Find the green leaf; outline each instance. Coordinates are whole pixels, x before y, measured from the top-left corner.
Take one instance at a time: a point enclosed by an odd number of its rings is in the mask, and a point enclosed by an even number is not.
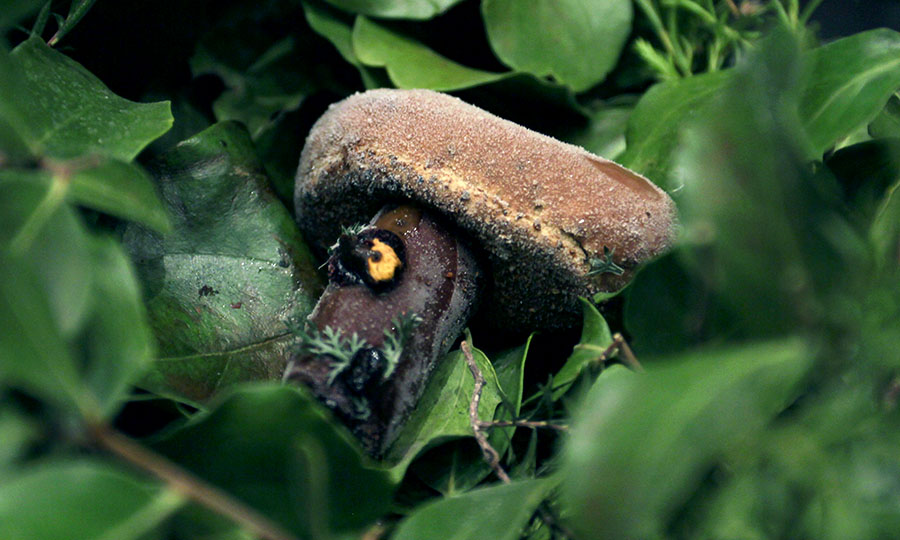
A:
[[[330,532],[357,532],[389,510],[392,489],[386,473],[369,467],[356,444],[344,430],[339,428],[328,412],[304,392],[291,387],[258,385],[240,389],[209,413],[201,416],[157,445],[158,450],[195,474],[228,492],[302,538],[324,538]]]
[[[132,269],[130,262],[119,243],[109,238],[93,239],[92,246],[94,269],[93,287],[91,293],[93,300],[93,311],[80,340],[84,348],[84,383],[107,415],[117,412],[119,405],[125,401],[136,378],[148,368],[153,358],[154,348],[153,337],[148,325],[139,285]]]
[[[729,83],[731,76],[730,71],[719,71],[658,84],[645,93],[636,106],[628,122],[626,133],[627,148],[619,158],[623,165],[643,174],[658,185],[669,191],[676,189],[678,184],[673,175],[673,165],[682,136],[689,123],[707,117],[706,109],[714,96],[718,95]]]
[[[205,399],[224,386],[238,381],[280,378],[291,351],[292,337],[284,323],[290,317],[305,317],[312,309],[322,288],[315,264],[291,217],[272,192],[246,131],[238,123],[219,123],[174,148],[150,166],[172,216],[173,232],[163,237],[133,225],[126,229],[124,239],[144,284],[151,325],[157,337],[161,357],[143,384],[150,390],[196,401]]]
[[[410,462],[425,449],[448,439],[472,436],[473,430],[469,415],[469,407],[474,389],[474,379],[461,351],[457,350],[450,353],[440,360],[427,384],[426,388],[415,409],[395,441],[386,453],[385,461],[393,467],[392,471],[398,478],[402,476]],[[493,419],[495,410],[501,401],[500,390],[495,373],[489,361],[482,352],[475,349],[472,355],[484,375],[486,383],[483,389],[478,411],[480,420]]]
[[[385,68],[392,82],[399,88],[425,88],[444,91],[457,90],[499,81],[512,73],[494,73],[466,67],[452,61],[436,53],[419,42],[361,16],[357,16],[352,35],[353,48],[357,57],[364,65]]]
[[[571,383],[575,381],[584,369],[599,358],[613,342],[612,336],[608,325],[595,306],[588,300],[580,298],[583,311],[583,324],[581,338],[564,365],[554,377],[553,384],[558,389],[554,391],[554,399],[558,398],[568,390]]]
[[[868,126],[869,134],[874,138],[895,137],[900,137],[900,96],[894,94],[889,99],[886,105],[882,110]]]
[[[504,397],[504,401],[513,406],[512,414],[519,415],[523,397],[525,365],[528,357],[528,352],[535,333],[531,333],[523,345],[506,351],[497,355],[493,362],[499,385]]]
[[[52,38],[48,42],[49,46],[54,46],[83,18],[97,0],[73,0],[70,6],[69,13]]]
[[[559,135],[560,139],[584,148],[590,152],[615,161],[626,149],[625,132],[633,108],[624,106],[613,106],[600,108],[589,113],[589,117],[585,126],[569,130]]]
[[[810,73],[808,82],[799,103],[800,115],[815,153],[813,157],[819,156],[837,142],[873,120],[883,108],[888,100],[900,87],[900,33],[891,30],[880,29],[865,32],[833,42],[813,50],[804,56],[804,62]]]
[[[383,18],[420,19],[429,19],[445,11],[463,0],[325,0],[330,4],[350,12]]]
[[[0,246],[26,261],[28,270],[41,285],[41,298],[45,298],[51,310],[52,323],[46,330],[59,332],[66,337],[71,337],[80,329],[89,308],[92,269],[88,249],[88,239],[83,226],[72,210],[65,202],[67,185],[64,179],[38,170],[19,171],[15,170],[0,170]]]
[[[900,262],[900,181],[897,181],[887,192],[877,212],[869,233],[871,240],[875,247],[879,266],[890,269],[895,268]]]
[[[343,58],[349,63],[355,66],[362,66],[353,49],[352,36],[352,24],[341,19],[340,15],[326,5],[316,1],[304,1],[302,5],[306,21],[314,31],[327,39],[333,44]]]
[[[0,440],[4,441],[4,445],[0,445],[0,483],[2,483],[6,476],[11,473],[17,472],[18,461],[25,456],[29,446],[38,438],[41,430],[38,422],[4,401],[0,401]]]
[[[528,72],[540,77],[549,76],[578,92],[586,90],[603,80],[616,63],[630,33],[633,13],[631,0],[534,0],[526,2],[519,0],[484,0],[481,5],[487,33],[492,49],[503,62],[514,70]]]
[[[143,538],[183,504],[183,498],[174,492],[143,481],[108,464],[97,461],[80,460],[45,463],[30,468],[14,478],[8,479],[0,486],[0,536],[6,540],[123,540]]]
[[[570,523],[580,538],[654,538],[663,531],[673,513],[686,503],[705,475],[726,448],[753,439],[794,396],[795,388],[810,366],[811,354],[800,341],[790,340],[764,343],[723,350],[707,350],[667,361],[665,366],[638,377],[618,377],[605,380],[591,391],[576,419],[564,453],[562,499],[571,516]]]
[[[236,120],[245,123],[254,138],[271,123],[278,113],[297,109],[305,97],[313,91],[315,81],[311,74],[306,73],[304,64],[296,62],[296,58],[302,54],[292,35],[274,42],[269,35],[262,32],[249,32],[244,28],[223,25],[206,34],[191,60],[191,68],[195,75],[214,73],[220,76],[229,88],[212,105],[218,121]]]
[[[67,199],[71,202],[124,219],[137,222],[163,233],[168,232],[171,228],[167,211],[158,197],[151,178],[142,168],[135,164],[112,160],[103,160],[98,163],[93,163],[86,167],[79,167],[77,163],[70,164],[62,163],[57,165],[66,168],[74,166],[68,178],[69,184]]]
[[[0,33],[3,33],[20,21],[39,9],[45,0],[7,0],[4,4],[4,9],[0,10]]]
[[[391,540],[481,540],[485,539],[500,540],[515,540],[521,537],[523,530],[539,504],[547,497],[552,485],[548,480],[527,480],[504,485],[498,485],[473,491],[460,496],[442,499],[422,505],[399,525]]]
[[[77,63],[46,45],[40,38],[32,37],[17,47],[10,55],[0,51],[0,68],[0,72],[10,83],[0,87],[0,115],[21,137],[35,154],[43,154],[62,159],[78,157],[84,154],[96,154],[129,162],[149,143],[167,131],[173,125],[168,103],[141,104],[128,101],[115,95],[99,80]]]

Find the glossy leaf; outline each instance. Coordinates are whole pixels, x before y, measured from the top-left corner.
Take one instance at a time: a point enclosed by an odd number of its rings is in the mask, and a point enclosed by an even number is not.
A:
[[[392,540],[480,540],[488,538],[495,540],[514,540],[520,538],[523,530],[537,507],[547,496],[552,484],[545,480],[527,480],[505,485],[498,485],[473,491],[456,497],[444,498],[437,501],[421,505],[415,512],[401,522]]]
[[[369,467],[358,446],[343,429],[339,428],[328,412],[304,392],[294,388],[271,385],[259,385],[244,388],[236,392],[208,414],[201,416],[157,445],[157,449],[195,474],[232,494],[301,538],[321,538],[330,533],[358,531],[385,513],[389,508],[392,489],[386,473]]]
[[[530,73],[540,77],[549,76],[577,92],[584,91],[602,81],[616,63],[630,33],[633,12],[631,0],[484,0],[481,5],[487,33],[492,49],[504,63],[515,70]]]
[[[591,392],[577,417],[565,452],[563,500],[571,516],[570,522],[581,539],[654,537],[662,531],[672,513],[685,504],[702,479],[726,448],[739,442],[749,440],[793,399],[797,384],[810,366],[810,353],[799,341],[782,341],[690,354],[667,362],[665,366],[641,376],[606,379]]]
[[[580,298],[583,312],[583,322],[581,338],[566,362],[553,379],[555,389],[553,397],[558,398],[567,391],[572,382],[576,380],[584,369],[599,358],[612,344],[613,340],[608,324],[593,304],[584,298]]]
[[[473,431],[469,415],[469,406],[474,388],[474,379],[461,352],[457,350],[446,355],[438,364],[431,376],[415,410],[386,454],[385,461],[393,466],[393,473],[401,477],[406,467],[421,451],[442,441],[454,438],[471,436]],[[486,380],[479,405],[479,419],[493,419],[495,410],[502,400],[496,374],[487,358],[477,348],[472,354]]]
[[[183,498],[174,492],[142,480],[111,465],[97,461],[80,460],[51,462],[33,466],[0,485],[0,537],[9,540],[124,540],[143,538],[184,503]]]
[[[33,152],[64,159],[91,153],[130,162],[145,146],[168,130],[173,125],[168,103],[141,104],[128,101],[115,95],[98,79],[73,60],[46,45],[40,38],[32,37],[17,47],[6,60],[0,60],[0,73],[7,72],[4,76],[10,83],[0,87],[0,114],[21,136]],[[7,62],[6,71],[2,65]]]
[[[151,166],[172,216],[174,232],[163,237],[136,226],[128,227],[124,238],[144,285],[151,325],[158,340],[160,357],[144,384],[148,389],[200,401],[231,383],[246,380],[279,379],[291,352],[292,337],[284,323],[290,317],[304,317],[311,311],[322,287],[314,262],[289,213],[271,191],[246,131],[236,123],[220,123],[177,146]]]
[[[385,18],[420,19],[429,19],[445,11],[463,0],[325,0],[330,4],[350,12],[376,17]]]
[[[900,33],[885,28],[861,33],[833,42],[813,50],[804,56],[804,61],[810,72],[809,79],[799,103],[800,116],[808,133],[816,158],[838,141],[875,118],[888,100],[900,87]]]
[[[425,88],[443,91],[457,90],[498,81],[510,75],[509,73],[494,73],[463,66],[436,53],[421,43],[359,15],[356,20],[352,36],[353,48],[357,57],[364,65],[385,68],[392,82],[399,88]]]
[[[690,123],[705,117],[708,104],[721,93],[728,83],[731,74],[726,70],[658,84],[645,93],[631,114],[626,131],[627,148],[619,158],[622,164],[641,173],[668,191],[678,189],[678,183],[673,176],[674,159],[684,132]]]

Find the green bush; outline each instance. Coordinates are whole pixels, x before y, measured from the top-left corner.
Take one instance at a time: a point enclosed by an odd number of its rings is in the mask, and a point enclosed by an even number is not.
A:
[[[108,539],[385,538],[404,539],[895,538],[900,527],[900,270],[900,44],[900,33],[880,28],[821,43],[811,18],[820,2],[731,0],[287,0],[177,3],[13,0],[0,11],[0,539]],[[623,292],[599,306],[585,299],[582,337],[537,334],[501,347],[472,327],[473,361],[485,377],[478,414],[499,461],[490,465],[476,442],[469,409],[475,384],[462,349],[452,350],[437,368],[414,415],[382,460],[371,460],[340,424],[301,388],[282,384],[281,374],[297,342],[285,321],[310,313],[323,281],[290,213],[293,176],[306,132],[327,105],[356,91],[383,86],[440,90],[634,168],[670,193],[682,215],[679,241],[672,252],[647,266]]]

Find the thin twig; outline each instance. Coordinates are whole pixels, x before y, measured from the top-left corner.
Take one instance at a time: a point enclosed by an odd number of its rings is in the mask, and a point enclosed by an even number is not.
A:
[[[483,374],[475,361],[467,341],[462,341],[461,349],[475,381],[472,397],[469,408],[469,415],[475,438],[482,451],[484,459],[490,466],[500,480],[505,483],[511,483],[511,479],[500,464],[500,457],[498,453],[488,441],[478,417],[478,407],[485,382]]]
[[[613,341],[594,361],[600,364],[603,364],[612,357],[615,353],[620,352],[622,355],[623,363],[634,371],[643,373],[644,369],[625,340],[621,333],[616,332],[613,336]]]
[[[122,459],[162,480],[171,488],[204,507],[232,520],[249,530],[253,535],[268,540],[297,540],[297,538],[265,516],[225,492],[198,478],[165,458],[128,438],[106,425],[93,425],[90,431],[95,441],[101,446]]]
[[[541,428],[551,429],[561,431],[568,431],[568,425],[557,424],[546,421],[510,420],[512,421],[479,421],[478,424],[481,429],[488,429],[502,427],[519,427],[536,429]]]

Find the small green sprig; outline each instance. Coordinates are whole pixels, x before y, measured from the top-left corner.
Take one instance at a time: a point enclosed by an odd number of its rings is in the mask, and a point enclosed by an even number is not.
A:
[[[589,262],[591,268],[586,275],[590,276],[599,274],[608,273],[619,276],[624,274],[624,269],[616,264],[612,259],[614,252],[605,246],[603,247],[603,258],[591,258]]]
[[[335,359],[328,377],[328,385],[332,384],[335,378],[349,367],[354,357],[359,351],[368,347],[368,343],[355,332],[349,337],[345,337],[341,331],[328,326],[321,332],[313,326],[302,325],[293,323],[288,326],[300,341],[299,350],[301,354],[310,354],[320,356],[325,355]]]
[[[414,313],[405,313],[392,319],[393,330],[389,329],[384,332],[385,339],[382,348],[386,362],[386,366],[382,377],[385,381],[391,376],[399,362],[404,347],[415,328],[422,322],[422,318]]]
[[[329,255],[331,254],[338,248],[339,244],[340,238],[344,236],[354,237],[358,235],[368,227],[368,225],[364,223],[356,223],[348,226],[341,225],[341,231],[339,236],[335,243],[328,248]]]

